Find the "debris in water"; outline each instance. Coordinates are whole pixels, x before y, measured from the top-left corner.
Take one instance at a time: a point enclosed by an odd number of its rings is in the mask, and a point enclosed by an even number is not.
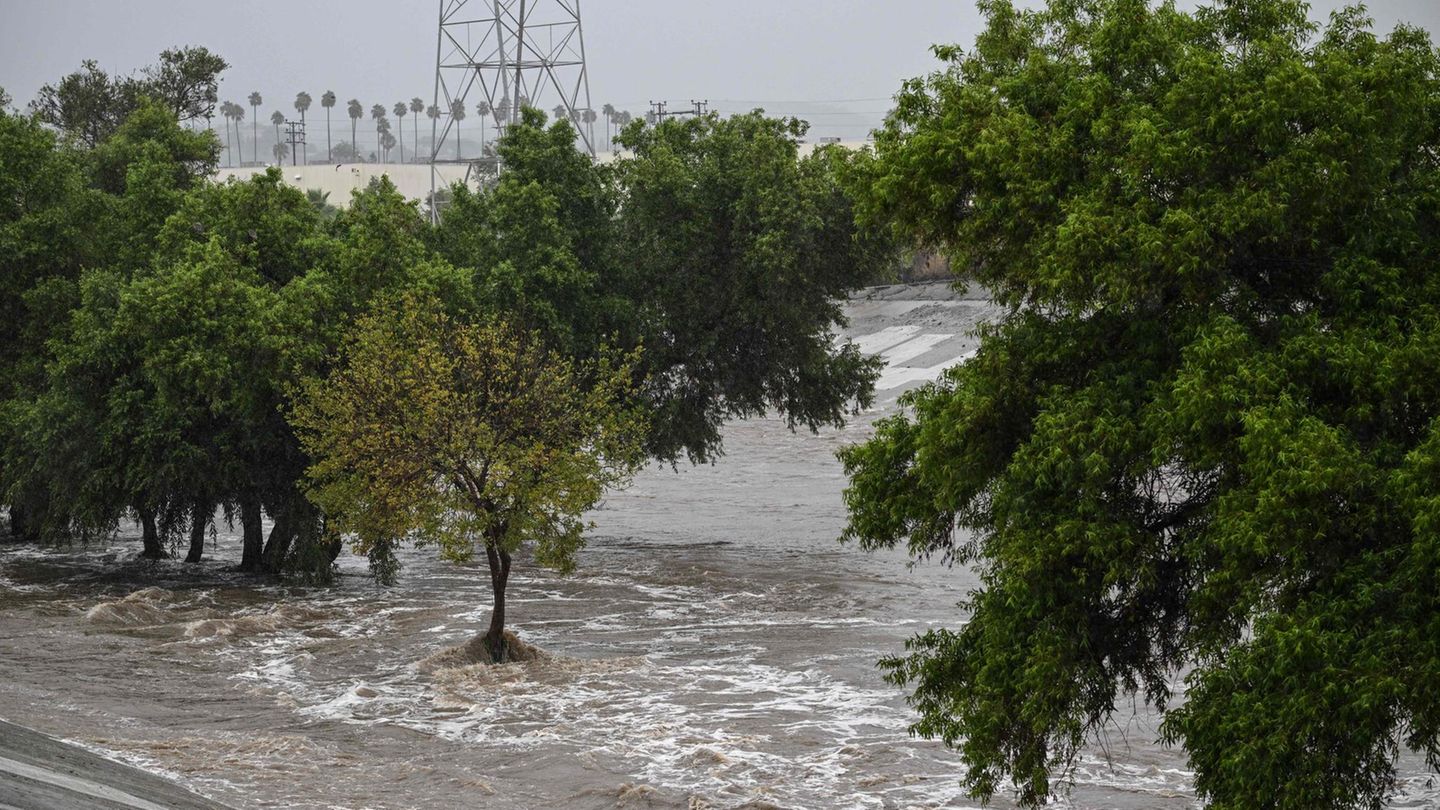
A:
[[[494,664],[494,658],[485,640],[485,634],[479,634],[465,643],[442,650],[420,661],[417,665],[420,671],[429,673],[444,669],[457,668],[481,664]],[[502,663],[521,663],[549,659],[549,654],[519,639],[514,632],[507,630],[502,634],[505,647]]]

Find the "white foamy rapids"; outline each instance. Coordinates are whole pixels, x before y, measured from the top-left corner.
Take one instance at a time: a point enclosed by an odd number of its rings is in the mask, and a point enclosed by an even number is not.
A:
[[[133,592],[121,598],[102,602],[89,609],[85,614],[86,620],[95,624],[119,627],[145,627],[162,625],[175,621],[177,607],[175,594],[163,588],[151,587]]]

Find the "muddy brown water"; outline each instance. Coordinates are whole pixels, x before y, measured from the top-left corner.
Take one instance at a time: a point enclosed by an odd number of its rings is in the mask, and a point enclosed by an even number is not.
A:
[[[964,807],[954,756],[937,744],[908,737],[904,692],[886,683],[874,663],[919,630],[962,620],[954,605],[975,582],[969,572],[926,566],[910,569],[899,554],[870,555],[839,545],[841,472],[831,454],[867,429],[792,434],[776,419],[731,425],[726,459],[711,467],[651,470],[600,509],[577,574],[561,578],[522,562],[512,585],[510,614],[521,636],[553,657],[528,664],[426,668],[419,662],[485,627],[489,584],[481,567],[442,564],[424,550],[408,552],[398,587],[372,585],[359,558],[342,557],[344,577],[333,589],[264,586],[223,570],[238,557],[238,537],[221,528],[203,565],[134,562],[139,540],[127,531],[104,547],[53,551],[11,546],[0,553],[0,716],[170,774],[213,798],[242,808],[567,807]],[[1083,762],[1071,801],[1077,806],[1188,807],[1183,757],[1150,745],[1154,729],[1135,729],[1137,749]]]
[[[868,435],[874,412],[842,430],[790,433],[779,419],[750,420],[726,428],[727,456],[714,466],[652,469],[603,504],[574,576],[558,577],[519,559],[510,590],[513,628],[550,657],[525,664],[424,666],[420,663],[485,628],[489,593],[483,566],[441,564],[428,550],[407,550],[399,586],[381,589],[365,577],[364,560],[344,555],[339,584],[310,590],[260,583],[226,571],[239,556],[239,537],[221,527],[202,565],[136,562],[139,540],[129,529],[101,546],[61,550],[0,546],[0,716],[166,774],[235,808],[909,808],[977,806],[963,796],[956,756],[937,743],[911,738],[904,691],[885,682],[875,662],[927,628],[963,623],[957,604],[977,581],[970,570],[911,566],[900,553],[868,554],[840,545],[843,475],[833,451]],[[1060,806],[1082,808],[1183,808],[1197,806],[1183,752],[1158,745],[1155,717],[1127,712],[1082,757]],[[1421,762],[1404,759],[1394,807],[1436,807],[1440,792]],[[937,361],[912,349],[917,368]],[[1002,795],[991,806],[1014,806]]]

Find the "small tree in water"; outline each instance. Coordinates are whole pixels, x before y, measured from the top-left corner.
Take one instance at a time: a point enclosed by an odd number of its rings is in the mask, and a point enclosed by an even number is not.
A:
[[[506,587],[514,553],[524,545],[533,545],[536,562],[563,572],[571,570],[583,541],[584,513],[595,506],[607,488],[625,484],[643,461],[644,420],[639,410],[629,406],[637,357],[605,353],[598,361],[581,366],[543,349],[534,336],[504,325],[472,325],[449,319],[434,301],[407,297],[359,319],[347,342],[341,362],[326,380],[312,380],[300,393],[292,417],[313,460],[310,497],[369,559],[379,579],[390,582],[396,573],[395,544],[405,538],[436,546],[443,557],[461,563],[483,549],[489,567],[494,605],[485,643],[495,663],[511,658],[504,636]]]

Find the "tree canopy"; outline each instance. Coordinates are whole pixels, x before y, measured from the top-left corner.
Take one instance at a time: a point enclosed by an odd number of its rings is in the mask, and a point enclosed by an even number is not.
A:
[[[537,562],[568,572],[583,541],[583,514],[594,507],[608,488],[625,482],[643,460],[644,416],[627,392],[634,378],[633,359],[612,355],[582,366],[545,348],[536,337],[503,324],[464,324],[445,316],[437,300],[406,296],[360,318],[346,341],[343,358],[328,378],[309,381],[296,403],[294,419],[311,458],[312,498],[331,519],[333,528],[354,538],[384,580],[395,575],[394,543],[409,537],[438,546],[443,557],[464,562],[482,548],[489,564],[495,605],[487,641],[496,662],[504,660],[505,593],[514,552],[532,544]]]
[[[0,498],[21,536],[58,542],[111,532],[127,518],[142,524],[145,556],[161,557],[189,533],[188,560],[203,558],[207,530],[217,512],[244,527],[241,568],[325,579],[356,514],[305,476],[320,461],[296,431],[294,397],[345,369],[357,330],[382,322],[397,300],[434,302],[447,320],[441,333],[482,337],[515,362],[569,369],[555,387],[557,403],[583,409],[600,390],[619,399],[610,413],[647,416],[624,434],[648,456],[710,458],[720,451],[719,420],[776,406],[807,426],[836,420],[867,395],[874,366],[833,342],[839,311],[827,299],[876,274],[888,255],[856,237],[849,198],[840,191],[831,159],[798,159],[795,126],[752,116],[671,126],[622,169],[602,166],[575,149],[572,122],[549,123],[533,109],[497,142],[507,170],[475,188],[455,187],[439,224],[433,224],[385,178],[355,193],[345,209],[325,212],[273,169],[244,180],[211,181],[220,146],[212,132],[193,132],[179,124],[173,91],[139,94],[130,107],[106,106],[107,123],[82,138],[45,114],[0,112],[0,263],[4,313],[0,399]],[[579,537],[573,516],[589,504],[574,470],[563,503],[526,499],[506,521],[528,539],[541,540],[535,522],[551,514],[555,535],[541,546],[573,548]],[[674,231],[665,262],[644,264],[630,238],[665,241],[674,216],[655,193],[719,183],[689,205],[688,219],[713,218],[715,227]],[[731,285],[729,318],[690,322],[702,309],[685,275],[717,292]],[[354,536],[367,551],[420,534],[366,532]],[[117,106],[116,79],[93,71],[97,94]],[[693,173],[684,166],[710,160],[734,164]],[[601,487],[610,479],[599,469],[576,467]],[[185,61],[167,56],[147,81]],[[489,544],[508,553],[516,547],[507,534]]]
[[[1001,0],[981,4],[988,24],[972,48],[937,47],[943,68],[906,84],[870,158],[851,173],[865,214],[946,253],[1007,308],[983,333],[978,355],[905,399],[905,412],[880,423],[873,439],[841,454],[849,476],[847,537],[868,548],[896,546],[978,568],[982,583],[964,606],[963,625],[922,634],[885,665],[894,681],[913,687],[918,732],[959,748],[973,794],[987,798],[1013,781],[1024,803],[1042,803],[1088,736],[1113,716],[1120,696],[1137,692],[1164,715],[1162,737],[1188,751],[1198,791],[1214,808],[1382,806],[1402,746],[1440,766],[1440,475],[1440,61],[1426,34],[1404,26],[1379,39],[1360,9],[1341,11],[1320,28],[1294,0],[1223,0],[1191,14],[1137,0],[1066,0],[1029,12]]]
[[[158,63],[142,69],[139,76],[111,75],[100,69],[95,60],[86,60],[78,71],[68,75],[55,84],[42,87],[29,107],[39,119],[89,147],[95,147],[116,131],[145,100],[155,103],[180,123],[211,117],[216,106],[219,75],[229,66],[225,60],[202,47],[184,47],[163,51]]]

